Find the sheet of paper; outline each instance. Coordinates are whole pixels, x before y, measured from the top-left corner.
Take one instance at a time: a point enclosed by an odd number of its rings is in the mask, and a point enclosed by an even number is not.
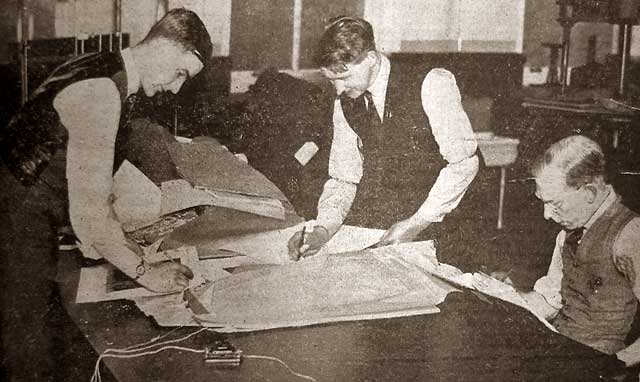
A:
[[[454,285],[471,289],[527,309],[546,326],[552,331],[557,332],[557,330],[543,317],[530,307],[526,301],[514,287],[481,272],[473,273],[464,273],[456,267],[443,263],[436,262],[425,263],[424,268],[430,273],[450,282]]]
[[[244,254],[253,258],[262,263],[284,264],[292,262],[288,254],[288,241],[295,233],[303,229],[304,222],[291,227],[260,233],[218,240],[211,243],[207,246],[211,249],[220,248]],[[343,226],[318,254],[337,253],[355,251],[363,249],[378,242],[385,230],[372,229],[350,226]]]
[[[433,279],[420,265],[425,261],[434,261],[435,254],[432,242],[399,244],[371,250],[313,256],[299,262],[240,273],[214,282],[200,298],[204,305],[210,307],[211,314],[198,316],[198,320],[204,325],[223,327],[227,330],[253,330],[277,327],[306,325],[323,322],[380,318],[438,312],[436,305],[443,301],[447,294],[456,289]]]
[[[150,224],[159,219],[161,215],[161,192],[159,188],[138,169],[129,162],[125,160],[114,176],[113,181],[114,209],[125,231],[128,232],[141,228]]]
[[[535,310],[531,308],[527,302],[514,287],[483,273],[473,273],[473,288],[483,293],[524,308],[531,312],[540,321],[548,328],[557,333],[557,329],[552,325],[543,317],[538,314]]]
[[[166,214],[201,205],[213,205],[213,201],[211,196],[202,190],[195,190],[191,184],[187,181],[182,179],[175,179],[177,180],[166,181],[161,184],[161,190],[162,194],[161,203],[161,208],[162,214]]]
[[[156,296],[161,294],[147,290],[126,276],[110,264],[106,264],[93,267],[82,268],[80,274],[78,289],[75,302],[79,303],[103,301],[121,299],[130,299],[147,296]],[[178,249],[153,253],[146,257],[146,261],[154,263],[179,259],[181,263],[191,268],[194,274],[194,278],[190,282],[190,286],[194,286],[202,285],[205,281],[205,276],[202,272],[202,268],[198,265],[199,259],[195,247],[186,247]]]
[[[202,205],[210,205],[233,209],[282,220],[285,218],[285,209],[281,201],[276,199],[215,190],[210,190],[198,187],[194,187],[187,181],[183,179],[165,181],[161,184],[162,198],[161,208],[162,214],[167,214],[189,208]]]

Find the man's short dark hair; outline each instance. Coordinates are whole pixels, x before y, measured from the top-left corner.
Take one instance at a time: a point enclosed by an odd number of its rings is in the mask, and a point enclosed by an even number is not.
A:
[[[345,65],[348,64],[361,61],[369,51],[376,51],[373,29],[370,23],[359,17],[340,16],[330,20],[320,40],[316,57],[317,64],[321,67],[327,68],[335,72],[341,72],[346,70]]]
[[[149,41],[159,38],[164,38],[176,43],[186,51],[192,51],[205,65],[212,54],[212,43],[208,32],[204,24],[197,14],[184,8],[176,8],[166,12],[168,13],[152,27],[141,43],[143,44]]]

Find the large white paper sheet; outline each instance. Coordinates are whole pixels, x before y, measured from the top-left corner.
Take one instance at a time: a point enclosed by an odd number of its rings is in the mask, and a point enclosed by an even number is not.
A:
[[[430,275],[424,268],[424,264],[436,261],[433,242],[408,243],[363,251],[318,255],[297,262],[238,274],[215,281],[200,297],[200,301],[211,313],[196,317],[202,325],[218,327],[226,331],[258,330],[279,327],[298,326],[337,321],[385,318],[438,312],[436,305],[443,301],[447,294],[455,289]]]

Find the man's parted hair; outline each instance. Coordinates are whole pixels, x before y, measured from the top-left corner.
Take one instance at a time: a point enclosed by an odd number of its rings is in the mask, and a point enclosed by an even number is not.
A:
[[[206,65],[212,54],[212,43],[208,32],[204,24],[195,12],[182,8],[176,8],[168,11],[163,18],[156,23],[150,30],[140,44],[159,38],[164,38],[177,44],[186,51],[191,51]]]
[[[321,67],[327,68],[337,73],[346,71],[345,65],[356,62],[360,62],[368,52],[376,49],[372,25],[362,18],[345,16],[332,18],[326,26],[323,34],[320,39],[316,56],[316,63]]]
[[[546,169],[554,168],[565,175],[565,181],[567,186],[574,188],[578,188],[586,184],[593,182],[595,178],[600,177],[606,181],[606,163],[604,155],[600,145],[586,136],[578,135],[572,135],[554,143],[534,162],[531,168],[531,172],[535,178],[538,176]]]

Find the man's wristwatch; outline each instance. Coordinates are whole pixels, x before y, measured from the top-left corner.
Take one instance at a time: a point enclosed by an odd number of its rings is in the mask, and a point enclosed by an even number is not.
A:
[[[133,280],[137,280],[146,273],[147,269],[147,265],[144,260],[141,260],[140,264],[136,266],[135,272],[136,270],[136,275]]]

